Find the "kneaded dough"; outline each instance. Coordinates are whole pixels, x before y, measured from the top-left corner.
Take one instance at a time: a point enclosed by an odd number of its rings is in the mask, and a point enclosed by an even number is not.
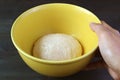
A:
[[[61,34],[57,33],[55,34],[48,34],[38,39],[35,43],[33,47],[33,56],[34,56],[41,59],[50,60],[58,60],[56,61],[62,60],[66,60],[74,58],[82,55],[82,49],[81,45],[75,38],[71,36],[66,34]]]

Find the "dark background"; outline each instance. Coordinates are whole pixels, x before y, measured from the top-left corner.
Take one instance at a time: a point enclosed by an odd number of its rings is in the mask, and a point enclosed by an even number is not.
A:
[[[58,2],[69,3],[81,6],[91,11],[99,17],[100,19],[105,21],[113,27],[118,30],[120,30],[119,26],[120,26],[119,22],[120,20],[120,0],[63,0],[65,1],[61,0],[0,0],[0,80],[112,80],[106,69],[99,69],[88,71],[82,71],[74,75],[68,77],[60,78],[53,78],[44,76],[37,73],[30,69],[22,60],[18,54],[11,41],[10,34],[10,30],[13,23],[16,18],[23,12],[32,7],[42,4],[47,3]]]

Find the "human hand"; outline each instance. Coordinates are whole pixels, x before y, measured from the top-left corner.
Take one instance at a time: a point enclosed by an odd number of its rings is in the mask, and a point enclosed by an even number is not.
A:
[[[97,34],[99,41],[99,47],[101,55],[106,64],[106,66],[110,74],[113,78],[115,80],[120,80],[120,35],[118,31],[114,29],[106,23],[103,21],[102,20],[101,24],[95,23],[91,23],[90,26],[93,31]],[[101,63],[97,64],[97,66],[100,66],[98,65]],[[101,64],[103,64],[102,62]]]

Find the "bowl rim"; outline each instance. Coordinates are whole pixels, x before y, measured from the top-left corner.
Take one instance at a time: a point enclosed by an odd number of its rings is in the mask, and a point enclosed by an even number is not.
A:
[[[66,64],[76,62],[82,59],[83,59],[88,56],[92,55],[94,52],[98,47],[98,43],[97,42],[96,47],[87,53],[79,57],[74,58],[72,59],[59,61],[49,60],[40,59],[29,54],[28,54],[23,50],[19,47],[15,41],[13,36],[14,26],[21,17],[27,14],[31,13],[31,11],[33,11],[37,9],[40,9],[38,8],[43,6],[50,5],[55,5],[53,4],[58,5],[67,5],[76,6],[78,8],[82,9],[83,11],[87,11],[87,13],[89,13],[94,16],[96,17],[96,20],[97,18],[99,22],[97,23],[100,23],[100,21],[96,15],[90,11],[80,6],[68,3],[46,3],[48,4],[44,4],[33,7],[27,10],[17,17],[12,26],[11,31],[11,38],[14,45],[18,51],[19,54],[22,54],[26,57],[35,61],[40,62],[46,64],[55,64],[53,65],[58,64]]]

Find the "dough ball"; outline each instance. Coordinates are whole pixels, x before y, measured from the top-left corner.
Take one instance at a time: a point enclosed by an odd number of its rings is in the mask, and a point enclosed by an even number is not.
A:
[[[57,61],[62,60],[66,60],[74,58],[82,55],[82,48],[79,42],[73,37],[69,35],[65,34],[61,34],[57,33],[58,34],[49,34],[42,37],[37,40],[34,45],[33,50],[33,56],[34,56],[41,59],[50,60],[55,60]]]

